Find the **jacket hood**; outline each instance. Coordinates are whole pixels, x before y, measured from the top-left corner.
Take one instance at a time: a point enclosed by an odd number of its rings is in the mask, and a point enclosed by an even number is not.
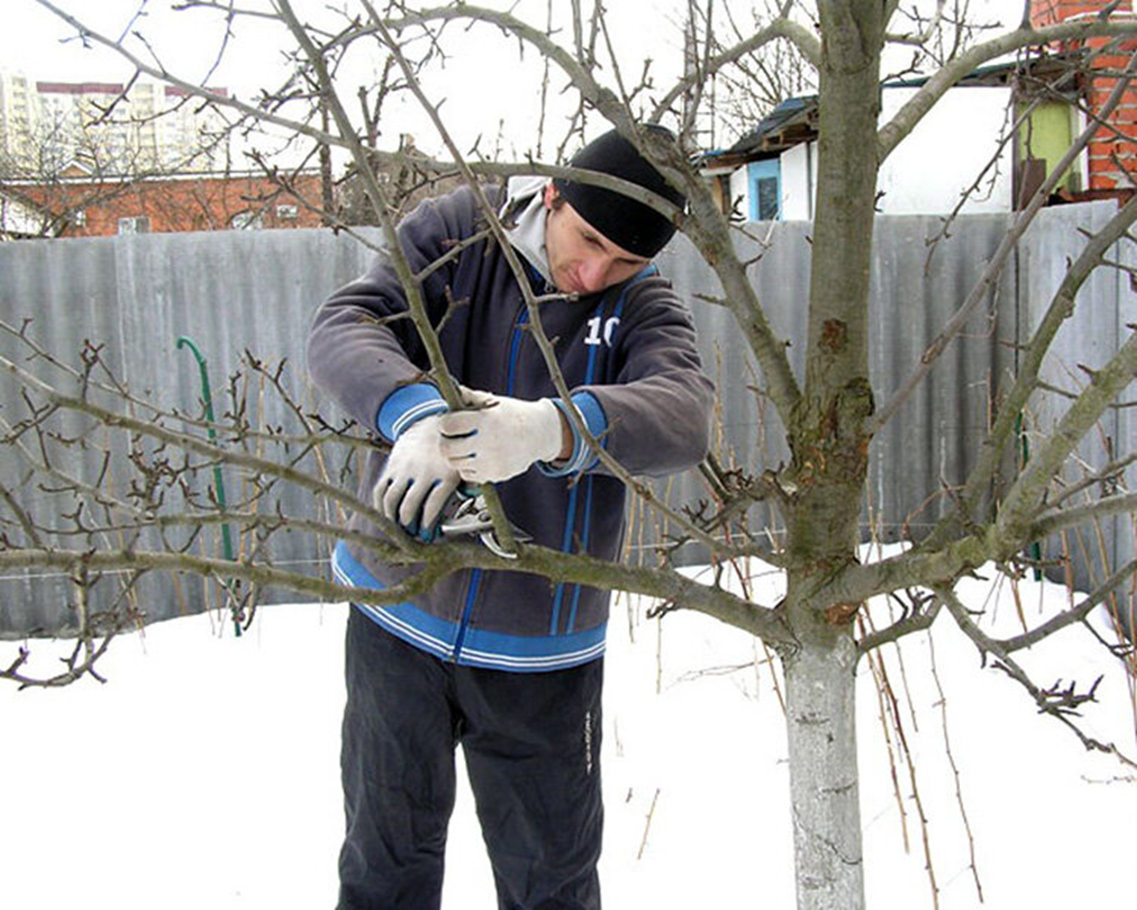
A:
[[[544,188],[549,183],[548,179],[540,176],[511,177],[506,184],[506,199],[499,213],[507,230],[507,236],[511,244],[541,275],[549,285],[553,284],[545,243],[546,212],[543,199]]]

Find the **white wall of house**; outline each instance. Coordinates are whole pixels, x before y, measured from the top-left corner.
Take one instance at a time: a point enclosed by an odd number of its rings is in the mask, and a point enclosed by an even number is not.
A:
[[[878,177],[878,188],[883,194],[878,205],[882,214],[947,214],[954,210],[961,197],[993,159],[997,160],[961,209],[966,213],[1005,212],[1013,207],[1013,143],[1007,143],[999,151],[999,139],[1009,125],[1010,89],[1002,87],[960,87],[950,90],[884,162]],[[781,220],[812,220],[815,208],[818,151],[816,142],[796,146],[781,154]],[[886,88],[882,93],[881,123],[887,122],[915,92],[915,88]],[[746,167],[742,166],[731,175],[731,198],[742,200],[740,210],[744,213],[751,211]]]
[[[966,213],[1010,211],[1013,201],[1013,142],[998,150],[999,139],[1008,126],[1011,90],[1004,87],[968,87],[950,90],[898,146],[882,165],[878,178],[878,190],[883,193],[879,207],[884,214],[946,214],[954,210],[962,196],[992,159],[997,157],[997,166],[989,171],[961,209]],[[882,93],[881,122],[887,122],[917,92],[916,88],[887,88]]]
[[[782,178],[782,219],[787,221],[812,220],[815,200],[815,190],[817,179],[817,142],[800,144],[788,150],[781,155]]]
[[[737,204],[737,209],[745,219],[749,217],[750,205],[747,168],[743,165],[737,168],[730,174],[729,189],[732,206]]]

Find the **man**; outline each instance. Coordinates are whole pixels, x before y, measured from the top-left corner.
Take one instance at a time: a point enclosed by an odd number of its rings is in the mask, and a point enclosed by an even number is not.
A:
[[[673,473],[698,462],[706,452],[713,389],[701,370],[689,313],[650,261],[675,232],[670,220],[623,195],[580,182],[525,178],[491,195],[540,303],[540,318],[572,395],[560,401],[532,335],[522,294],[499,246],[479,233],[485,222],[468,187],[421,205],[397,229],[414,273],[440,261],[420,285],[451,374],[461,383],[468,409],[451,413],[430,378],[427,354],[406,312],[405,294],[387,257],[380,255],[365,276],[335,293],[317,313],[308,343],[313,378],[359,421],[391,443],[390,455],[372,454],[361,487],[385,515],[426,541],[461,482],[496,483],[507,517],[541,546],[615,560],[624,526],[624,491],[567,418],[570,407],[618,463],[636,475]],[[600,908],[596,865],[601,845],[600,699],[608,592],[519,572],[468,570],[449,575],[413,603],[352,607],[347,633],[342,768],[348,829],[340,858],[340,909],[426,910],[439,907],[447,825],[454,798],[456,744],[463,750],[502,909]],[[623,178],[683,206],[685,201],[625,139],[610,131],[583,148],[570,164]],[[350,585],[378,588],[399,582],[416,568],[383,565],[369,551],[340,543],[334,556],[335,577]],[[379,529],[356,515],[351,529],[377,535]]]

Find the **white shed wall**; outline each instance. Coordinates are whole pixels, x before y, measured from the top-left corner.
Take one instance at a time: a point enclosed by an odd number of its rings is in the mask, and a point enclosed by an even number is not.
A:
[[[1001,87],[960,87],[947,92],[909,135],[904,139],[883,164],[878,177],[878,189],[883,193],[879,210],[885,214],[946,214],[954,210],[964,192],[973,185],[983,169],[998,152],[998,165],[988,173],[961,210],[967,213],[1004,212],[1013,208],[1013,143],[1008,143],[998,151],[999,138],[1006,127],[1011,98],[1010,88]],[[916,88],[886,88],[882,94],[881,122],[887,122],[917,92]]]
[[[738,210],[744,217],[748,217],[749,209],[749,193],[747,175],[747,169],[745,165],[735,169],[730,176],[730,194],[732,206],[736,200],[741,200],[738,204]]]
[[[790,221],[807,221],[813,218],[816,181],[817,143],[803,143],[788,150],[781,155],[782,207],[782,219]]]

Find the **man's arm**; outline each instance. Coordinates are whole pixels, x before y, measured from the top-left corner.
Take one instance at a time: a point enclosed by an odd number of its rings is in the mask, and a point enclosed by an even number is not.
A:
[[[343,409],[368,429],[376,430],[392,441],[416,420],[447,409],[435,387],[422,381],[431,364],[407,312],[406,294],[387,255],[379,253],[363,276],[335,292],[316,312],[308,339],[308,369],[317,386],[332,396]],[[417,274],[450,251],[454,242],[470,232],[477,216],[472,193],[463,189],[420,205],[400,223],[397,234],[412,271]],[[454,271],[452,263],[433,272],[421,285],[431,322],[437,325],[446,310],[447,293]]]
[[[664,279],[651,279],[632,297],[614,340],[618,369],[613,382],[574,388],[573,401],[584,415],[591,433],[620,464],[633,474],[660,475],[678,472],[700,462],[708,451],[714,399],[713,385],[704,373],[697,348],[695,331],[688,310]],[[596,467],[595,458],[588,467]]]
[[[701,367],[689,316],[666,282],[660,281],[649,298],[628,306],[626,324],[619,328],[623,340],[611,354],[619,366],[613,382],[574,389],[570,402],[548,399],[528,401],[466,389],[467,409],[441,417],[442,453],[465,480],[479,483],[505,481],[526,471],[534,463],[548,476],[568,476],[599,467],[600,461],[584,434],[578,434],[568,415],[573,410],[592,436],[633,474],[666,474],[683,470],[706,457],[714,392]]]
[[[334,293],[315,315],[308,343],[308,366],[314,381],[362,425],[392,443],[391,453],[372,493],[374,506],[409,532],[429,541],[444,505],[458,485],[460,477],[440,452],[437,424],[448,408],[437,388],[423,377],[430,363],[413,322],[408,317],[407,295],[388,256],[380,253],[364,276]],[[461,191],[422,204],[398,226],[398,240],[413,273],[418,274],[445,255],[455,241],[469,234],[475,221],[472,194]],[[444,312],[454,270],[452,261],[436,270],[420,285],[431,323],[437,326]]]

